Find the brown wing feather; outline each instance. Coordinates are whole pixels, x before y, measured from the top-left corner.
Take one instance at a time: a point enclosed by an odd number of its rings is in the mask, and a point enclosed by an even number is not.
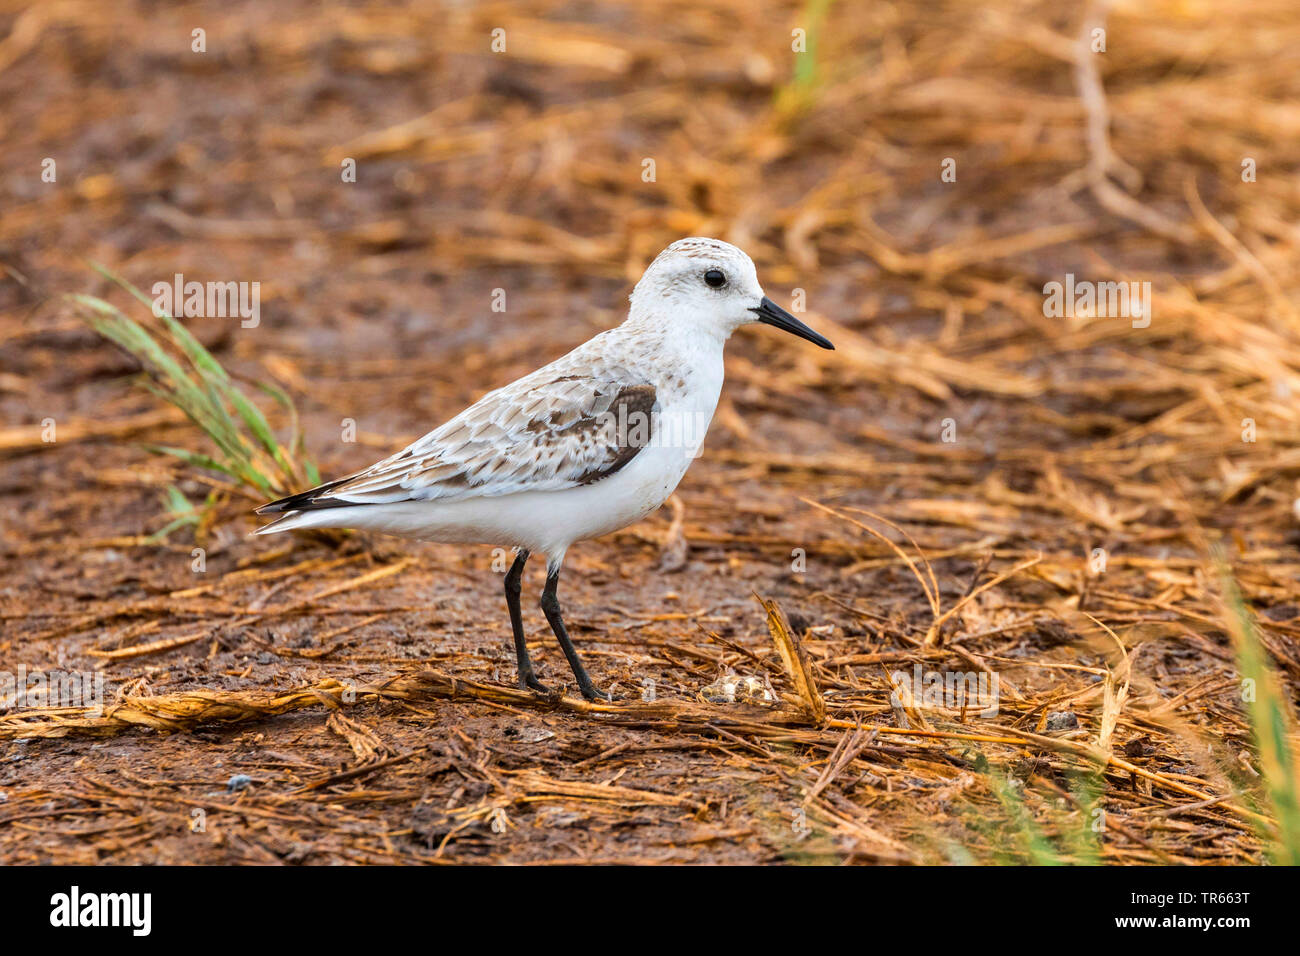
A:
[[[262,506],[257,513],[264,514],[412,500],[452,500],[473,496],[495,496],[530,490],[555,490],[594,483],[621,470],[651,441],[657,402],[655,386],[579,375],[551,375],[538,382],[537,373],[488,395],[455,418],[393,456],[355,474]]]

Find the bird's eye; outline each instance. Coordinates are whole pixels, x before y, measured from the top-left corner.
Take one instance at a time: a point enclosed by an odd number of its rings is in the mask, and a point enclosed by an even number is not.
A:
[[[715,269],[710,269],[704,273],[704,280],[706,284],[715,289],[723,287],[726,283],[726,277],[722,271]]]

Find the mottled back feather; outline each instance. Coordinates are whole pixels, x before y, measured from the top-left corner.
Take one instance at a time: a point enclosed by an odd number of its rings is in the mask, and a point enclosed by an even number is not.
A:
[[[599,337],[552,364],[485,396],[463,412],[394,455],[358,473],[258,508],[260,514],[407,501],[452,501],[469,497],[509,495],[516,492],[557,490],[594,483],[624,468],[650,441],[658,401],[655,387],[622,363],[592,347]]]

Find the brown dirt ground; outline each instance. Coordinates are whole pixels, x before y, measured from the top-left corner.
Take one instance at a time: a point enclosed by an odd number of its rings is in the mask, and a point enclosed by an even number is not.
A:
[[[1034,2],[832,5],[824,16],[790,3],[352,4],[325,14],[306,3],[118,4],[0,2],[0,343],[0,627],[4,667],[102,669],[110,697],[153,726],[66,727],[67,715],[0,715],[0,862],[840,862],[1029,859],[1024,813],[1067,859],[1086,859],[1089,839],[1106,862],[1259,863],[1254,754],[1208,543],[1221,544],[1293,703],[1300,674],[1296,480],[1299,463],[1299,28],[1290,0],[1124,6],[1110,14],[1105,56],[1079,57],[1080,11]],[[207,572],[192,572],[189,530],[154,543],[170,483],[201,500],[212,479],[141,448],[141,440],[205,450],[202,437],[134,384],[137,365],[89,332],[59,294],[107,291],[84,260],[102,261],[143,287],[168,277],[262,282],[262,325],[198,318],[192,326],[232,371],[290,389],[324,474],[358,469],[620,318],[631,280],[669,240],[715,234],[749,249],[778,302],[806,289],[808,321],[840,345],[828,354],[765,330],[740,332],[728,349],[728,383],[703,456],[678,489],[679,509],[571,551],[561,597],[592,674],[625,698],[608,713],[514,696],[508,622],[490,550],[374,540],[250,539],[252,498],[228,489],[202,536]],[[884,667],[997,671],[1003,696],[996,717],[891,707]],[[1153,319],[1044,317],[1042,287],[1065,276],[1154,283]],[[403,674],[398,693],[259,713],[271,696],[333,680],[370,688]],[[826,710],[816,714],[774,644],[756,595],[780,603]],[[705,703],[700,692],[726,671],[769,678],[784,706]],[[929,558],[942,611],[973,594],[939,629],[920,576],[859,521],[915,553],[900,534],[864,511],[894,521]],[[524,616],[545,680],[570,677],[533,601]],[[1098,779],[1107,826],[1098,839],[1080,780],[1091,744],[1110,761]],[[242,722],[191,721],[199,690],[247,703]],[[815,77],[801,85],[789,36],[802,24],[817,37]],[[653,679],[661,707],[636,709],[645,681]],[[357,183],[339,182],[343,157],[359,160]],[[187,636],[184,646],[103,656]],[[57,160],[58,183],[40,182],[43,158]],[[194,27],[207,30],[207,53],[189,52]],[[506,29],[507,52],[490,52],[492,28]],[[358,422],[357,443],[340,441],[343,418]],[[489,311],[495,288],[508,290],[507,312]],[[57,443],[39,440],[44,418],[57,421]],[[945,156],[957,159],[956,183],[939,178]],[[1245,156],[1257,160],[1258,181],[1241,182]]]

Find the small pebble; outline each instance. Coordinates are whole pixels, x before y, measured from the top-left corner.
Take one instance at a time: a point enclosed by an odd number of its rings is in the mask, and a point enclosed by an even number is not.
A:
[[[1046,722],[1045,729],[1049,731],[1058,731],[1075,729],[1079,727],[1079,722],[1076,714],[1068,711],[1062,712],[1055,712],[1048,715]]]

